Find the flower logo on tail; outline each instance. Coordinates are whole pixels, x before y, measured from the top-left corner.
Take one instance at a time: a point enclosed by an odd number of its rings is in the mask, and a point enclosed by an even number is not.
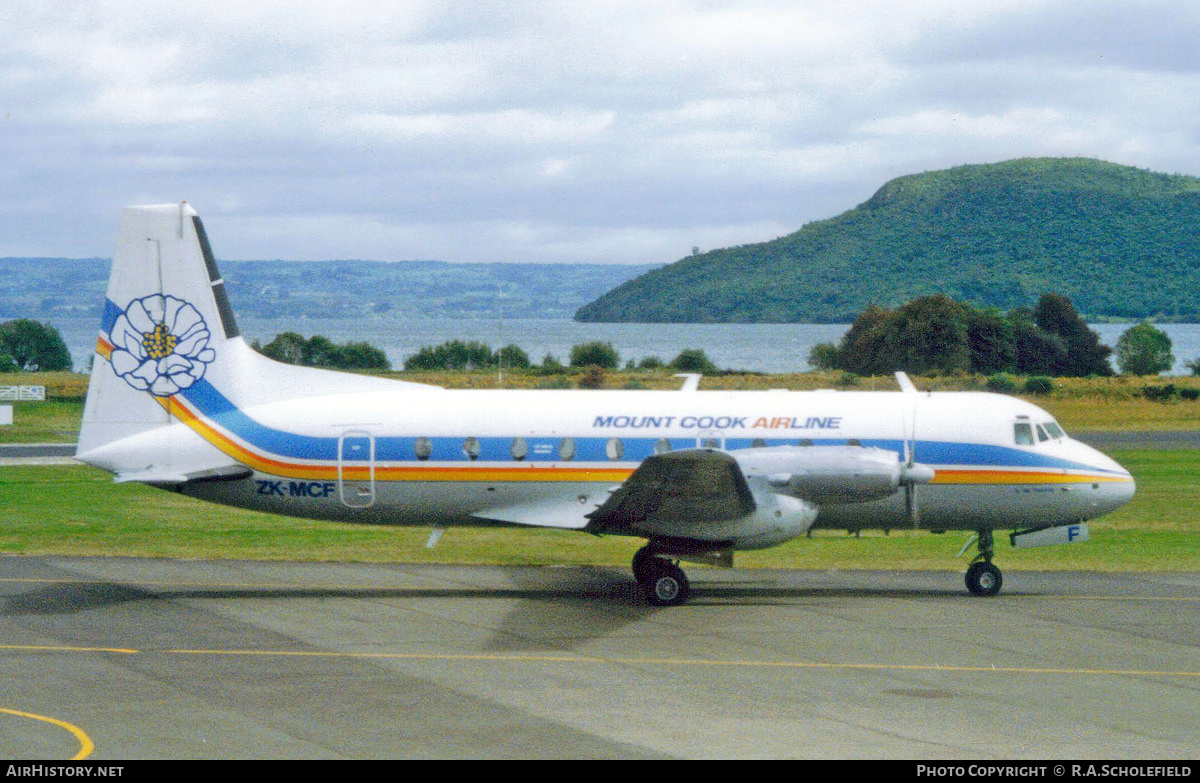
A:
[[[203,318],[194,306],[173,296],[156,294],[131,301],[115,322],[109,333],[112,350],[110,360],[115,373],[134,388],[161,397],[168,397],[191,386],[202,378],[208,364],[215,359],[215,351],[207,346],[211,335]]]

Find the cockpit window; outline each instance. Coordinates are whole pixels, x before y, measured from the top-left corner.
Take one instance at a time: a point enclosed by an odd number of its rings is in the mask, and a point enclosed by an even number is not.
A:
[[[1049,436],[1046,431],[1040,423],[1036,427],[1039,442],[1043,442],[1049,440]]]
[[[1034,439],[1031,425],[1027,423],[1016,423],[1014,426],[1014,437],[1016,445],[1034,445]]]
[[[1054,422],[1047,422],[1045,425],[1046,430],[1049,432],[1050,436],[1056,439],[1061,439],[1065,437],[1064,431]]]

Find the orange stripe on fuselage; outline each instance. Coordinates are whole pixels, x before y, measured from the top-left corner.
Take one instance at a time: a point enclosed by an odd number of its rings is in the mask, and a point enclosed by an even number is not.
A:
[[[1094,474],[1079,474],[1025,471],[954,469],[937,469],[930,484],[1064,484],[1132,481],[1128,477]]]

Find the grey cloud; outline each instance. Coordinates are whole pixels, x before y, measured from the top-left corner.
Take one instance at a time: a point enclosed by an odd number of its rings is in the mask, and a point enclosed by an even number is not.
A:
[[[991,59],[1006,60],[1032,57],[1092,65],[1103,63],[1140,70],[1161,71],[1194,71],[1200,69],[1195,50],[1196,37],[1200,30],[1200,5],[1172,0],[1142,0],[1138,2],[1111,0],[1104,2],[1050,3],[1023,8],[998,17],[988,16],[979,24],[960,32],[934,28],[927,31],[905,51],[905,59],[913,63],[974,61]]]
[[[975,4],[977,18],[960,3],[927,0],[915,3],[562,4],[558,3],[192,3],[149,14],[145,3],[85,4],[67,12],[42,3],[17,4],[0,25],[0,140],[7,153],[0,161],[0,255],[101,255],[109,252],[119,208],[130,203],[188,198],[209,221],[218,253],[226,257],[354,256],[386,259],[672,261],[698,246],[764,240],[852,207],[891,177],[925,169],[1027,155],[1072,153],[1195,174],[1198,83],[1181,46],[1197,17],[1189,6],[1157,4],[1137,17],[1118,4]]]

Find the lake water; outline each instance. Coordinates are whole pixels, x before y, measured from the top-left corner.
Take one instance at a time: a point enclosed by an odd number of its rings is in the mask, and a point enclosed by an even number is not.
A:
[[[262,319],[238,318],[239,327],[247,340],[257,339],[265,344],[282,331],[295,331],[307,337],[320,333],[337,343],[363,340],[384,350],[394,367],[402,368],[404,359],[422,348],[455,339],[484,342],[495,348],[511,343],[519,345],[538,364],[548,352],[566,364],[573,345],[596,340],[613,343],[623,362],[655,355],[666,363],[686,348],[702,348],[718,367],[777,373],[806,371],[808,351],[819,342],[839,341],[849,325],[825,324],[597,324],[558,320],[507,320],[431,319]],[[91,318],[58,318],[49,320],[61,333],[79,370],[85,367],[95,345],[99,321]],[[1200,324],[1168,324],[1158,326],[1171,338],[1176,362],[1173,374],[1187,373],[1183,363],[1200,357]],[[1103,343],[1114,347],[1121,334],[1133,324],[1093,324]]]

